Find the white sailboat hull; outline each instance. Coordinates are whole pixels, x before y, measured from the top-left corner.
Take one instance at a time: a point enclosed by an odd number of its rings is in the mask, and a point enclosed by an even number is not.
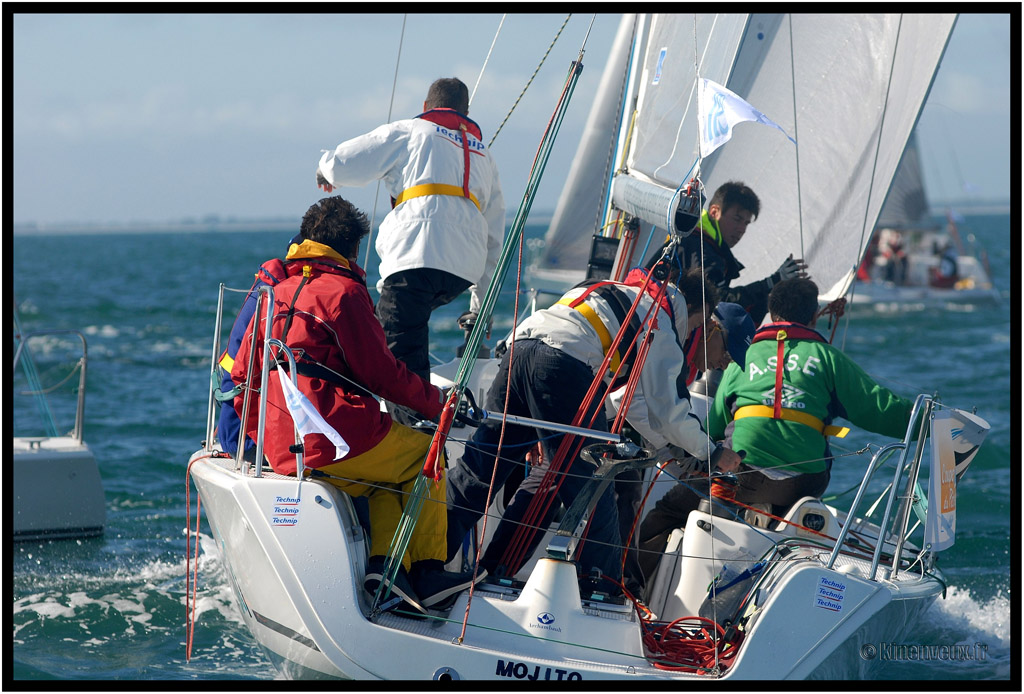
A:
[[[388,612],[370,620],[370,597],[362,588],[367,544],[348,497],[326,483],[265,473],[260,479],[234,471],[234,461],[200,450],[191,458],[190,471],[226,567],[241,614],[256,639],[285,676],[298,678],[407,679],[709,679],[708,675],[657,669],[645,656],[642,625],[631,605],[581,603],[573,564],[543,558],[535,563],[522,590],[483,582],[476,587],[464,640],[459,639],[469,596],[464,592],[444,619],[414,621]],[[895,639],[942,589],[936,578],[868,581],[849,569],[828,570],[811,556],[790,562],[772,582],[733,665],[712,679],[785,679],[809,677],[825,662],[832,672],[840,668],[829,655],[839,651],[856,653],[866,639]],[[814,607],[812,597],[823,577],[844,582],[845,607],[838,613]],[[674,591],[700,582],[709,567],[689,566],[671,587]],[[726,538],[743,524],[714,519]],[[854,660],[846,663],[845,670],[862,665]],[[690,524],[707,515],[694,512]]]
[[[105,499],[96,459],[86,444],[71,436],[52,437],[14,437],[13,502],[14,540],[19,541],[91,537],[101,535],[105,521]]]

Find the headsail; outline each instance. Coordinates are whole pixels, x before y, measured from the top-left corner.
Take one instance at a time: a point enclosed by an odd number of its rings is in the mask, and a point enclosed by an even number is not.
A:
[[[876,224],[876,228],[912,229],[925,227],[929,206],[925,189],[916,136],[912,134],[902,156]]]
[[[797,139],[798,147],[752,128],[738,129],[729,145],[716,152],[704,166],[705,181],[711,189],[729,179],[741,179],[758,193],[763,203],[756,227],[734,251],[746,268],[738,284],[770,275],[789,251],[803,257],[825,300],[843,296],[851,283],[911,131],[917,121],[955,21],[955,15],[826,15],[752,16],[728,86],[775,120]]]
[[[763,202],[755,228],[733,252],[746,268],[737,285],[770,275],[789,252],[803,257],[825,300],[844,295],[851,282],[927,94],[957,16],[949,14],[885,15],[692,15],[682,14],[645,17],[646,34],[636,40],[645,49],[639,82],[638,111],[626,164],[630,178],[673,192],[688,179],[698,158],[696,79],[698,75],[721,84],[750,103],[797,140],[797,146],[775,133],[752,125],[737,127],[730,141],[701,163],[701,175],[709,193],[727,180],[741,180],[753,188]],[[578,231],[576,255],[584,259],[590,246],[590,228]],[[570,256],[560,240],[559,253],[564,268]],[[662,226],[660,219],[643,221]]]

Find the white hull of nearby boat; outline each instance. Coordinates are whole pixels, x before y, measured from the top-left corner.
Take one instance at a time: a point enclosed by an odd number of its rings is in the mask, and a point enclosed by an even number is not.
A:
[[[463,593],[449,613],[422,622],[388,613],[370,619],[370,596],[362,590],[367,544],[349,498],[326,482],[285,477],[268,472],[259,478],[236,472],[234,460],[199,450],[189,464],[243,618],[258,642],[286,676],[368,679],[707,679],[707,675],[674,672],[653,666],[644,650],[643,627],[632,605],[581,602],[574,564],[543,558],[520,573],[524,586],[508,587],[486,582],[476,586],[464,641],[459,640],[469,593]],[[825,567],[827,551],[798,548],[783,561],[776,561],[749,609],[748,631],[731,663],[716,679],[794,679],[815,675],[820,666],[833,675],[856,676],[863,661],[844,656],[841,666],[832,653],[858,654],[861,644],[897,641],[943,588],[936,575],[905,572],[895,581],[866,579],[870,562],[841,555],[834,571]],[[670,553],[654,586],[662,620],[697,614],[709,581],[728,560],[749,561],[762,544],[797,539],[797,531],[753,531],[746,525],[694,511],[690,518],[682,555]],[[834,510],[810,499],[794,517],[809,510],[828,516],[827,529],[834,532],[838,523]],[[707,542],[716,542],[719,561],[703,560]],[[710,534],[700,526],[714,524]]]
[[[57,437],[14,437],[14,485],[14,540],[32,540],[101,536],[105,520],[105,499],[97,463],[89,447],[72,436]]]

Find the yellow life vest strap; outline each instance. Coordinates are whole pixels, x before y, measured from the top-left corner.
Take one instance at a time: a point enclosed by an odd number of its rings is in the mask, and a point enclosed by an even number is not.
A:
[[[602,346],[602,350],[606,355],[612,343],[612,337],[603,322],[594,310],[583,301],[573,306],[574,299],[568,298],[564,298],[556,303],[569,306],[582,314],[584,318],[588,321],[598,334]],[[613,373],[617,370],[621,361],[620,355],[617,350],[610,363],[609,370]]]
[[[832,436],[843,439],[849,432],[849,428],[832,425],[825,425],[822,420],[810,414],[791,408],[781,408],[781,416],[775,418],[775,410],[771,407],[760,405],[749,405],[737,409],[733,416],[734,421],[746,417],[762,417],[797,422],[812,427],[824,436]]]
[[[233,367],[234,359],[225,352],[220,361],[219,360],[219,364],[226,372],[230,373]]]
[[[447,195],[459,197],[466,197],[463,188],[455,185],[427,183],[414,186],[405,190],[395,198],[395,206],[413,198],[429,195]],[[468,197],[480,210],[480,204],[475,195],[469,193]]]

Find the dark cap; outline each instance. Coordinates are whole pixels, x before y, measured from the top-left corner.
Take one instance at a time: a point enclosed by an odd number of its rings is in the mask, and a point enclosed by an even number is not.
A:
[[[745,369],[745,354],[752,341],[755,331],[755,326],[749,314],[738,304],[726,302],[720,302],[714,312],[714,316],[718,321],[727,334],[726,346],[732,360],[738,364],[741,369]]]

